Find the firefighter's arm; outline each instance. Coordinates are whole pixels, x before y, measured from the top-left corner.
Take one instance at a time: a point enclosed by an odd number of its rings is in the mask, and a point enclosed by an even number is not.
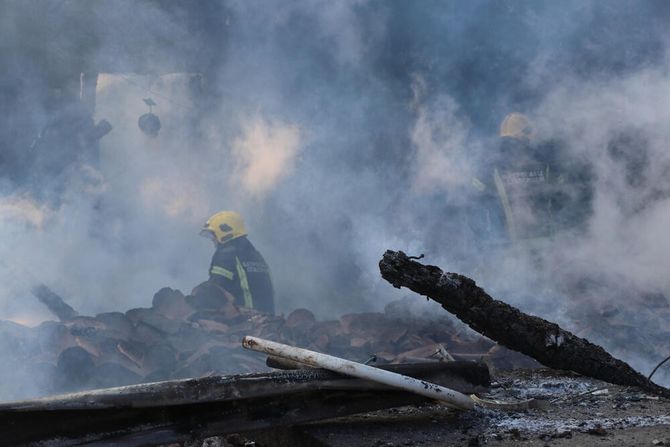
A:
[[[233,281],[235,276],[234,272],[224,267],[218,265],[212,264],[209,271],[210,279],[215,280],[227,279],[227,280]]]
[[[223,252],[217,251],[213,256],[209,271],[209,279],[225,287],[235,280],[235,265],[234,258]]]

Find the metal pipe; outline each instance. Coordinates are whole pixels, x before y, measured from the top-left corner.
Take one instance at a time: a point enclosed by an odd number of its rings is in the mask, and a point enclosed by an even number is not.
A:
[[[250,336],[245,336],[242,343],[244,348],[276,356],[285,358],[315,367],[326,369],[346,375],[381,383],[391,387],[415,393],[433,399],[439,400],[454,408],[465,410],[474,409],[474,401],[469,397],[451,389],[421,380],[336,357],[308,350],[274,342]]]

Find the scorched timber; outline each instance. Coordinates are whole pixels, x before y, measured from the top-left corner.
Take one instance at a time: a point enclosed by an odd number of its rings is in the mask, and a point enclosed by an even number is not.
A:
[[[403,252],[387,251],[379,264],[382,277],[397,288],[404,287],[439,302],[444,309],[453,314],[476,331],[507,347],[532,357],[548,367],[573,371],[590,377],[625,386],[636,386],[653,393],[670,397],[670,390],[656,385],[624,362],[613,357],[602,348],[561,328],[556,324],[534,316],[527,315],[514,307],[491,297],[471,279],[459,274],[444,272],[436,266],[424,265],[411,259]]]
[[[185,441],[193,437],[202,437],[267,429],[387,408],[426,402],[425,398],[413,394],[395,391],[364,380],[353,379],[320,369],[311,369],[169,381],[90,391],[27,401],[0,404],[0,432],[3,446],[18,445],[131,445],[158,444]],[[386,369],[454,388],[464,393],[485,392],[490,384],[487,366],[470,362],[387,365]]]
[[[75,318],[78,314],[74,309],[65,302],[63,298],[58,295],[45,285],[41,284],[32,289],[32,294],[50,310],[54,315],[58,317],[60,321],[67,321]]]

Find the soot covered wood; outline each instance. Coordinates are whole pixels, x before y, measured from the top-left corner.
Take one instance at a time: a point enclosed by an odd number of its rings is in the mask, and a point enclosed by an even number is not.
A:
[[[561,328],[556,324],[538,317],[527,315],[516,308],[491,297],[470,278],[454,273],[444,272],[436,266],[424,265],[411,259],[401,251],[396,252],[388,250],[384,255],[379,265],[382,276],[396,288],[404,287],[439,302],[443,308],[456,316],[476,331],[507,347],[532,357],[548,367],[572,371],[612,383],[628,386],[636,386],[653,393],[670,397],[670,390],[655,384],[636,371],[626,363],[613,357],[602,348]]]

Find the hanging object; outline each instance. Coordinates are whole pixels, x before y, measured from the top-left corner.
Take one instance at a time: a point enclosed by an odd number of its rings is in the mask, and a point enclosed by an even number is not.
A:
[[[140,116],[138,120],[138,125],[141,131],[146,135],[153,137],[157,136],[161,127],[161,122],[157,115],[152,113],[152,107],[158,105],[150,98],[143,98],[143,102],[149,106],[149,113],[146,113]]]

